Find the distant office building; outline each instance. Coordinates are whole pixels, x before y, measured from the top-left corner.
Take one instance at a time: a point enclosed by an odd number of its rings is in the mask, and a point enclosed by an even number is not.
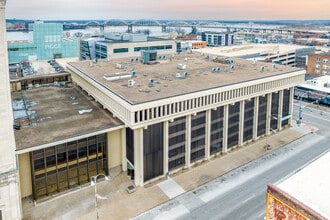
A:
[[[203,48],[207,46],[207,43],[204,41],[199,41],[196,40],[192,41],[181,41],[179,42],[180,44],[181,51],[177,51],[179,52],[184,51],[191,51],[192,49],[196,49]]]
[[[308,74],[325,75],[329,75],[330,73],[330,53],[326,53],[324,54],[308,54],[307,68],[307,72]]]
[[[207,43],[207,45],[210,46],[226,46],[233,45],[234,43],[234,35],[235,34],[226,32],[227,33],[213,32],[203,32],[202,35],[202,41],[208,42]]]
[[[82,39],[80,45],[80,60],[103,59],[119,58],[128,57],[141,57],[141,50],[156,50],[159,55],[172,54],[176,53],[176,44],[174,40],[161,38],[149,37],[147,35],[127,33],[107,33],[104,38],[88,39]]]
[[[17,63],[22,61],[33,60],[45,60],[57,58],[61,58],[78,57],[78,39],[64,38],[63,33],[63,24],[57,23],[44,23],[40,21],[36,21],[35,23],[29,25],[29,29],[30,39],[26,41],[8,41],[8,55],[9,63]]]
[[[237,45],[251,43],[255,43],[255,37],[256,39],[255,33],[247,32],[235,32],[234,35],[234,45]]]

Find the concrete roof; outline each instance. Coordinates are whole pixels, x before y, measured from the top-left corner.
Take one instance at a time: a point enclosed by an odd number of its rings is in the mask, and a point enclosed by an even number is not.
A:
[[[196,51],[197,51],[210,54],[222,56],[229,56],[236,57],[245,56],[250,54],[265,53],[275,54],[280,53],[278,54],[287,53],[293,51],[297,49],[306,48],[306,46],[295,45],[289,44],[246,44],[242,45],[238,45],[222,47],[211,47],[196,49]]]
[[[301,170],[285,180],[278,184],[277,183],[277,187],[289,194],[315,211],[319,213],[326,218],[330,218],[330,208],[329,204],[330,192],[329,188],[330,176],[328,169],[330,166],[330,151]]]
[[[31,105],[31,109],[34,114],[35,120],[20,119],[21,130],[15,130],[16,150],[20,150],[71,138],[81,135],[116,127],[122,125],[122,122],[114,118],[105,110],[81,91],[75,88],[43,87],[35,89],[26,90],[26,93]],[[22,99],[22,93],[16,92],[12,94],[13,104],[16,99]],[[81,114],[80,115],[79,110],[86,110],[85,113]],[[87,111],[91,109],[91,113]],[[18,120],[14,123],[18,124]]]
[[[108,61],[101,61],[91,64],[91,61],[86,61],[69,63],[68,69],[77,69],[103,86],[131,104],[137,104],[191,93],[225,86],[268,77],[296,71],[300,69],[282,65],[276,65],[276,69],[274,70],[271,63],[257,62],[254,66],[251,61],[235,58],[234,63],[235,69],[231,69],[231,65],[207,60],[205,54],[196,53],[169,56],[165,59],[160,59],[158,64],[143,64],[137,61],[131,62],[131,58],[115,59]],[[136,72],[135,85],[132,87],[128,87],[128,80],[132,80],[129,76],[133,70]],[[128,78],[112,81],[108,81],[103,77],[120,77],[127,76]],[[177,73],[182,74],[188,72],[188,77],[183,79],[175,77]],[[211,72],[214,67],[221,67],[221,72]],[[182,70],[177,68],[178,64],[186,65],[186,69]],[[149,80],[154,78],[154,87],[149,87]],[[121,64],[121,69],[116,68],[117,64]],[[261,66],[265,66],[265,70],[261,72]]]

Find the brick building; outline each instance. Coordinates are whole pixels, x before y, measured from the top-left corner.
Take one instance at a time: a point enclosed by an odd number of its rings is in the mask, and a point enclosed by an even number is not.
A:
[[[307,73],[310,74],[322,75],[326,75],[330,74],[330,66],[329,62],[330,58],[330,54],[328,53],[324,54],[310,54],[308,55],[307,66]]]

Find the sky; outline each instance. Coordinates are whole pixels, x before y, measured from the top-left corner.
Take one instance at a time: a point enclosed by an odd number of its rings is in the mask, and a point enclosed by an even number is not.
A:
[[[140,0],[7,0],[6,9],[6,19],[30,19],[34,20],[38,19],[43,20],[97,20],[120,19],[126,20],[135,19],[176,20],[274,20],[330,20],[330,0],[230,0]]]

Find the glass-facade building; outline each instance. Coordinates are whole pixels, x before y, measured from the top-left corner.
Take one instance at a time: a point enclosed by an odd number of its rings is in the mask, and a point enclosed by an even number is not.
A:
[[[9,63],[17,63],[22,61],[33,60],[46,60],[50,59],[63,58],[78,57],[78,39],[64,38],[63,33],[63,24],[57,23],[48,23],[36,22],[29,25],[30,41],[26,41],[8,42],[8,55]]]

